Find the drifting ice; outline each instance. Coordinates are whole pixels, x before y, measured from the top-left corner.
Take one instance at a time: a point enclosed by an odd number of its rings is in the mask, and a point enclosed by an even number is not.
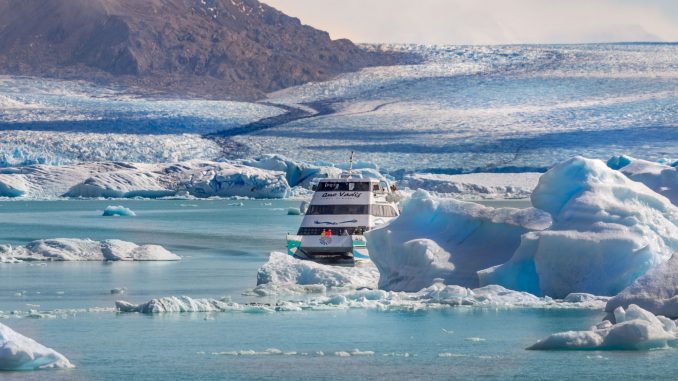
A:
[[[136,216],[136,213],[130,209],[123,206],[108,206],[104,209],[103,216]]]
[[[401,216],[387,225],[367,233],[368,248],[372,259],[380,271],[379,287],[386,290],[405,291],[417,291],[432,284],[435,279],[440,278],[447,284],[454,284],[466,287],[477,287],[479,283],[476,272],[483,269],[506,262],[519,245],[521,235],[531,230],[545,229],[551,222],[548,215],[533,208],[524,209],[502,208],[495,209],[477,204],[449,199],[438,199],[423,191],[417,191],[403,204]]]
[[[52,349],[46,347],[29,338],[22,335],[14,331],[8,327],[0,323],[0,370],[11,371],[19,371],[34,370],[52,368],[74,368],[67,358]]]
[[[614,311],[614,323],[606,320],[586,331],[568,331],[554,334],[528,348],[534,350],[571,349],[606,349],[610,350],[629,349],[646,349],[661,348],[675,345],[678,341],[678,333],[674,321],[662,316],[657,316],[633,304],[625,310],[618,306]]]
[[[157,245],[137,245],[131,242],[116,240],[95,241],[87,239],[60,238],[33,241],[24,246],[10,247],[5,245],[0,251],[0,257],[8,261],[140,261],[176,261],[182,258]]]
[[[530,292],[534,294],[561,297],[573,292],[584,292],[600,295],[615,295],[652,267],[668,260],[678,247],[678,209],[665,198],[642,184],[631,180],[624,175],[609,168],[601,161],[576,157],[554,167],[540,178],[539,184],[532,194],[532,205],[551,214],[554,223],[548,230],[523,234],[520,245],[511,259],[507,263],[479,272],[481,285],[499,284],[508,288]],[[495,238],[487,236],[488,240]]]

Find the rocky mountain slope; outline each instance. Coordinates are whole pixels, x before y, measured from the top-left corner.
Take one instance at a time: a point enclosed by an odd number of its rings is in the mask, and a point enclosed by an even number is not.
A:
[[[404,58],[391,54],[364,51],[348,40],[331,40],[327,33],[302,24],[296,19],[254,0],[0,0],[0,74],[28,75],[91,80],[168,93],[190,94],[214,98],[253,99],[271,91],[311,81],[325,80],[339,73],[374,65],[387,65]]]

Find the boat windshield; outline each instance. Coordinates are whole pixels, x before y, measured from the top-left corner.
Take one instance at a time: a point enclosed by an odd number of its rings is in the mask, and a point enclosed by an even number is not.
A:
[[[370,191],[370,182],[320,182],[317,190],[322,191]]]
[[[307,215],[360,215],[369,214],[370,209],[370,205],[311,205],[306,212]]]

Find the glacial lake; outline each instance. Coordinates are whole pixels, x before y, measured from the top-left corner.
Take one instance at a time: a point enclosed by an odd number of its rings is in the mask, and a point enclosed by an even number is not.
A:
[[[673,349],[640,352],[628,351],[526,351],[528,346],[556,331],[585,329],[601,320],[605,313],[591,310],[453,307],[435,310],[386,312],[365,309],[258,313],[229,312],[143,315],[112,312],[115,299],[140,303],[161,296],[229,297],[242,303],[256,298],[242,293],[256,285],[256,270],[266,262],[269,252],[284,250],[284,233],[295,231],[302,217],[287,215],[287,208],[298,206],[299,201],[261,200],[63,200],[57,201],[0,201],[0,243],[19,245],[36,239],[61,237],[128,240],[139,244],[160,244],[184,258],[176,263],[44,263],[0,264],[0,315],[7,315],[0,322],[64,354],[78,367],[71,370],[0,373],[0,381],[75,380],[334,380],[381,379],[385,380],[514,379],[674,379],[678,364],[672,360],[678,353]],[[123,205],[137,212],[137,217],[104,217],[100,214],[107,205]],[[74,310],[47,318],[12,318],[11,311],[31,311]],[[125,295],[111,295],[111,288],[127,287]],[[526,201],[489,203],[525,207]],[[88,312],[84,309],[100,307],[106,309]],[[228,354],[242,350],[243,355]]]

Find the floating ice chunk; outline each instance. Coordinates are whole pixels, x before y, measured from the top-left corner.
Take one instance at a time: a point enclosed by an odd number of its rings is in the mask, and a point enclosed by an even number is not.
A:
[[[119,288],[114,288],[110,290],[110,293],[113,294],[122,294],[126,293],[127,289],[126,287],[121,287]]]
[[[607,164],[610,168],[615,169],[620,171],[632,180],[640,182],[656,192],[668,198],[674,205],[678,205],[678,168],[671,166],[633,158],[628,156],[615,156],[608,160]]]
[[[671,346],[675,346],[678,340],[674,322],[662,316],[657,316],[631,303],[625,311],[622,307],[615,308],[616,324],[605,321],[585,331],[569,331],[554,334],[528,348],[535,350],[570,349],[606,349],[610,350],[625,349],[643,350]]]
[[[234,303],[226,299],[219,300],[206,298],[202,299],[196,299],[185,296],[172,296],[154,299],[145,303],[139,304],[133,304],[126,301],[115,301],[116,309],[121,312],[136,312],[148,314],[174,312],[180,313],[185,312],[228,312],[226,311],[255,313],[264,312],[272,312],[275,310],[271,306],[262,304],[242,304]]]
[[[301,215],[302,213],[300,209],[299,208],[295,208],[291,207],[292,208],[288,208],[287,213],[287,215]]]
[[[133,243],[119,240],[94,241],[87,239],[60,238],[33,241],[24,246],[14,247],[7,251],[0,251],[0,257],[6,260],[35,261],[176,261],[182,258],[157,245],[137,245]]]
[[[342,173],[340,169],[329,166],[319,166],[300,162],[296,162],[281,155],[272,155],[263,155],[253,159],[244,161],[244,164],[253,167],[273,171],[284,172],[286,180],[291,187],[300,186],[308,188],[313,181],[319,178],[337,177]]]
[[[637,305],[646,310],[658,315],[662,315],[671,318],[678,318],[678,256],[675,252],[674,255],[666,262],[655,267],[639,278],[617,295],[609,300],[605,309],[608,312],[613,312],[620,306],[625,308],[632,304]]]
[[[130,209],[120,205],[118,206],[108,206],[104,209],[103,216],[136,216],[136,213]]]
[[[8,327],[0,323],[0,371],[19,371],[34,370],[52,368],[75,368],[68,359],[59,353],[38,343],[37,342],[14,331]]]
[[[547,295],[560,298],[574,292],[584,292],[600,295],[615,295],[652,267],[669,259],[674,251],[678,249],[678,209],[665,198],[640,183],[631,180],[621,173],[608,168],[602,161],[576,157],[554,167],[541,177],[538,185],[532,195],[533,205],[550,213],[554,221],[552,227],[545,231],[528,233],[522,236],[521,244],[507,263],[478,272],[481,284],[499,284],[512,289],[528,291],[537,295]]]
[[[432,284],[435,278],[442,278],[446,284],[456,284],[466,287],[478,287],[477,271],[506,262],[519,245],[521,234],[534,229],[543,229],[549,226],[551,220],[547,214],[532,208],[524,209],[502,208],[495,209],[477,204],[450,199],[439,199],[422,190],[414,193],[411,198],[404,202],[401,215],[387,225],[366,233],[371,258],[380,271],[379,287],[386,290],[405,291],[417,291]]]
[[[280,252],[272,252],[267,263],[258,270],[257,277],[257,285],[272,283],[277,284],[306,285],[321,284],[328,287],[367,288],[376,288],[379,277],[378,271],[372,263],[366,263],[353,267],[330,266],[308,261],[299,260]]]

